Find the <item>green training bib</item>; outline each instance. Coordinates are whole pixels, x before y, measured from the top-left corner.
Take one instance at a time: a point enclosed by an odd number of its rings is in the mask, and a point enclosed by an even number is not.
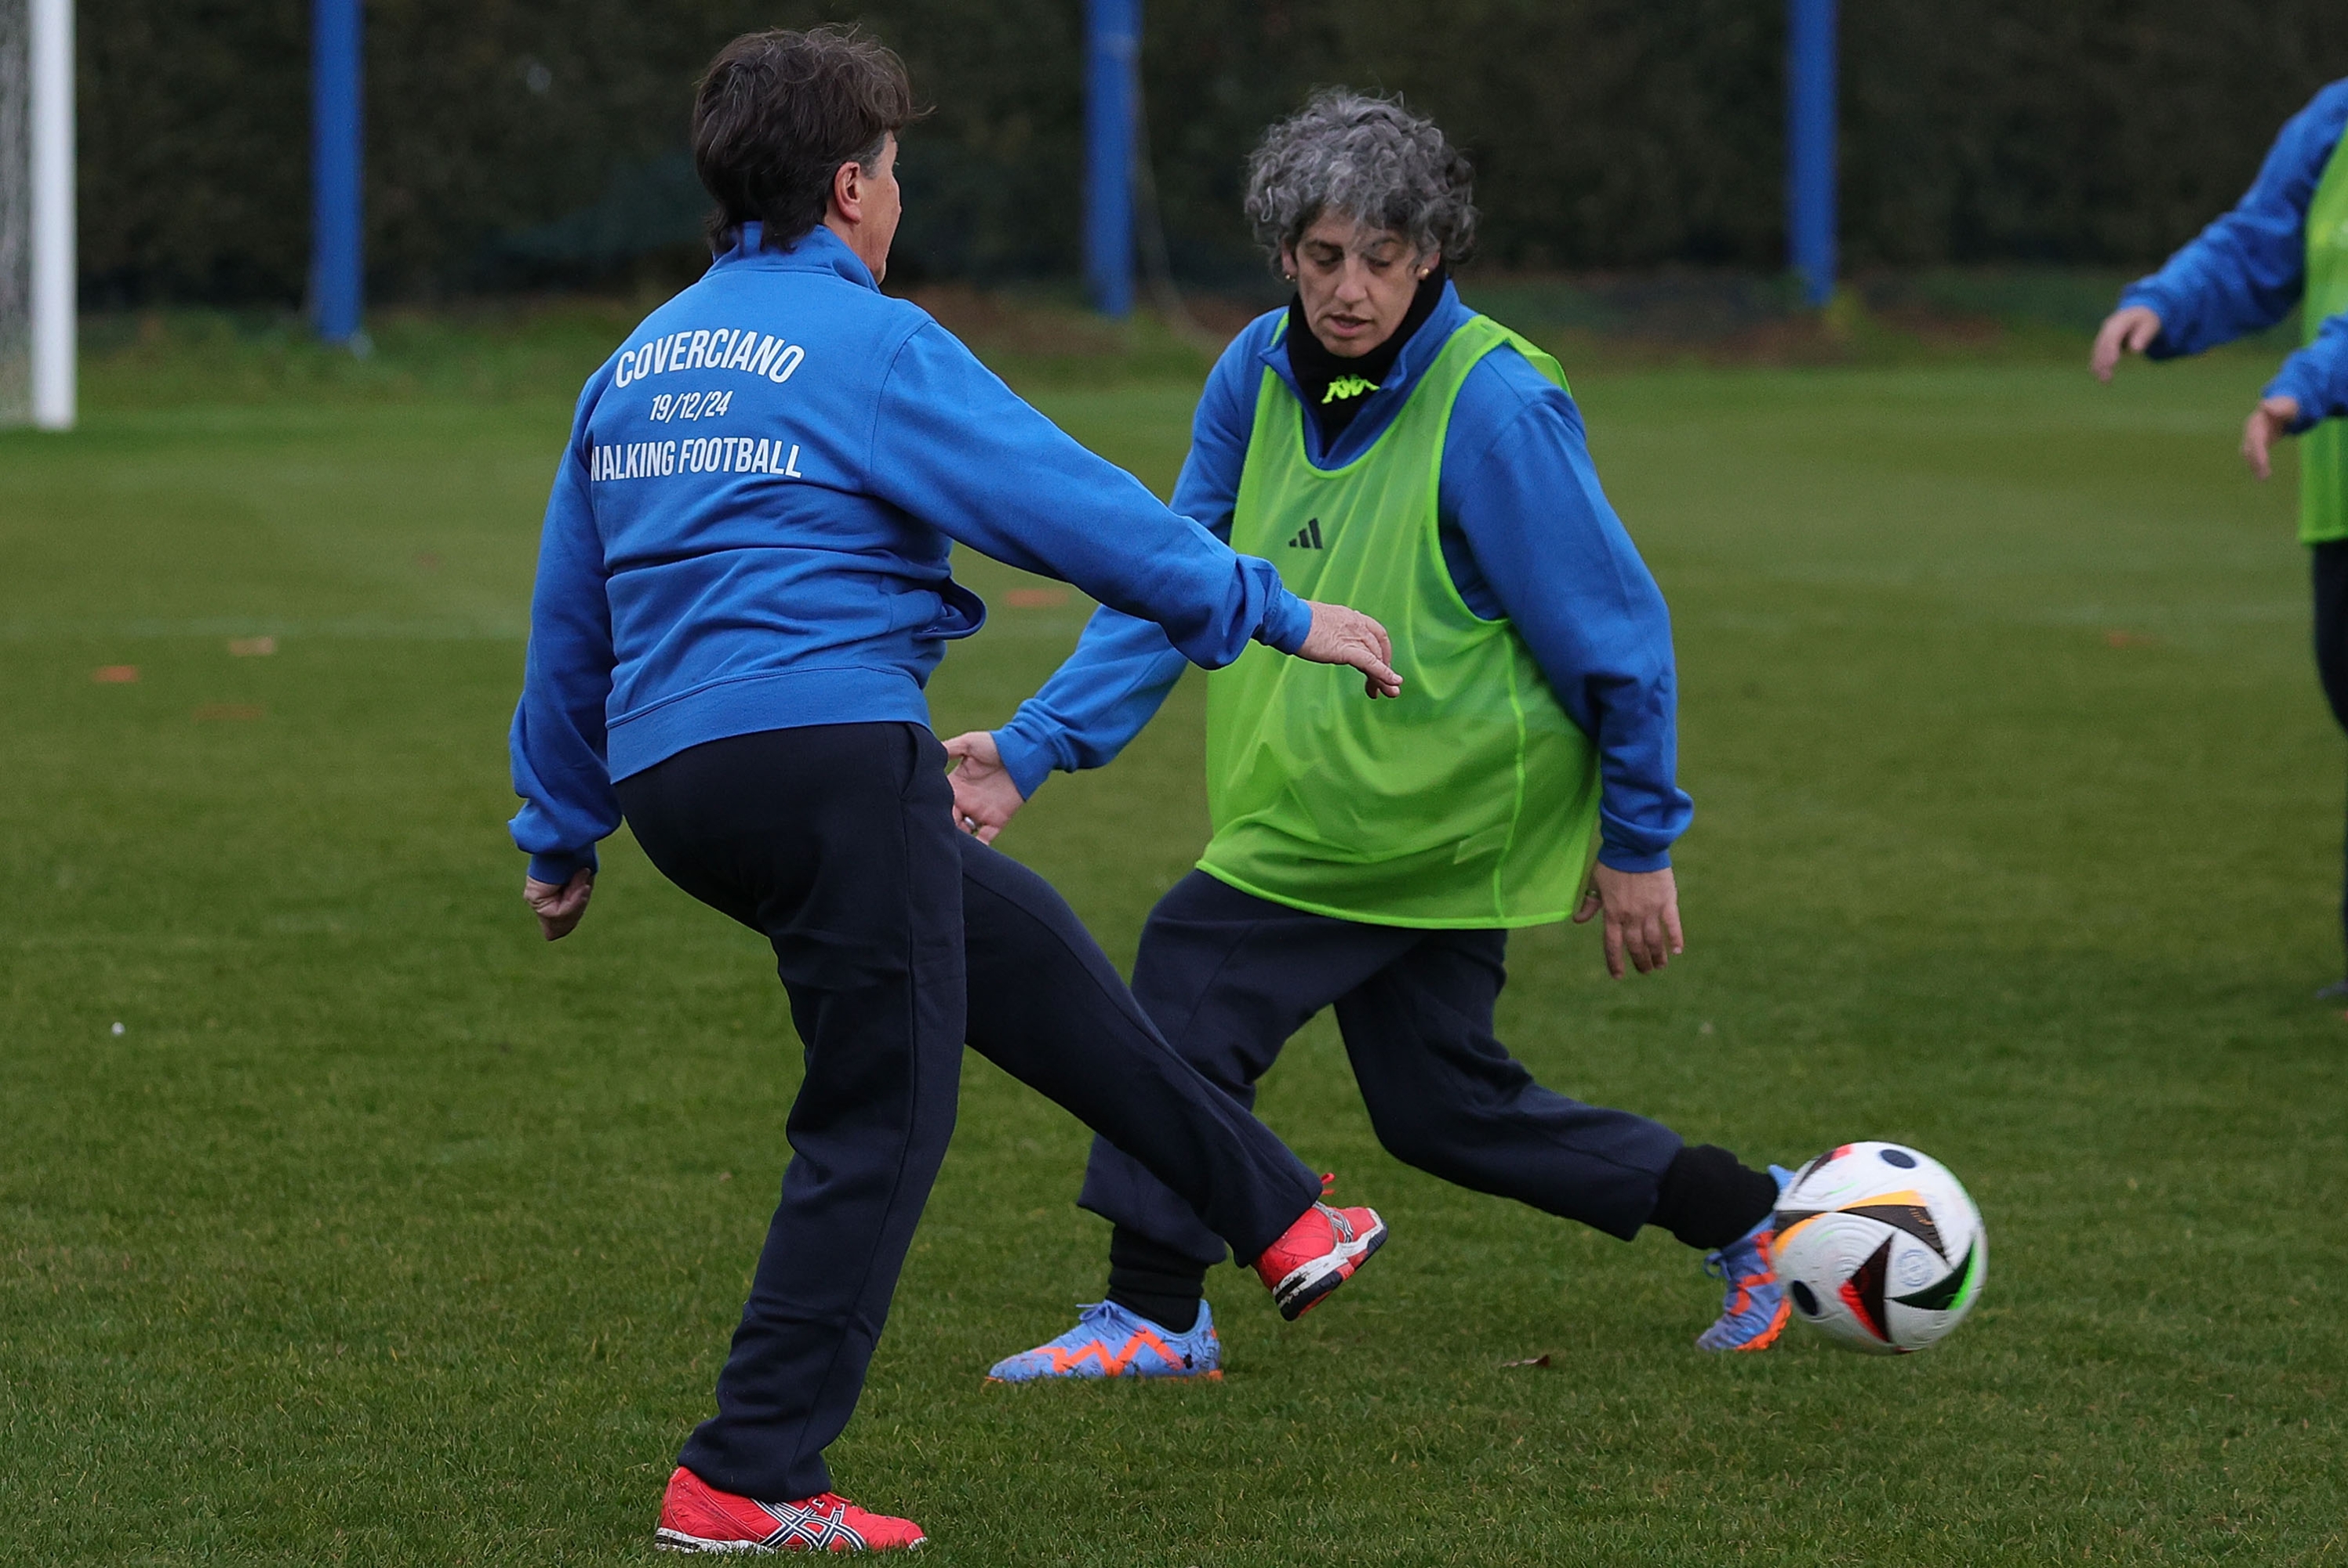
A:
[[[1594,852],[1601,782],[1595,748],[1560,707],[1511,623],[1478,617],[1459,596],[1439,547],[1437,497],[1444,440],[1457,392],[1473,365],[1502,344],[1512,345],[1562,389],[1566,380],[1556,360],[1495,322],[1477,315],[1449,337],[1389,428],[1353,464],[1324,473],[1306,460],[1301,404],[1279,374],[1266,369],[1233,515],[1232,548],[1273,560],[1298,596],[1349,605],[1378,619],[1392,635],[1403,696],[1372,702],[1353,670],[1313,664],[1258,645],[1209,680],[1208,777],[1213,835],[1199,866],[1239,889],[1292,907],[1366,923],[1418,927],[1510,927],[1560,920],[1575,910]]]
[[[2306,279],[2302,308],[2305,342],[2312,343],[2325,319],[2348,310],[2348,137],[2331,154],[2305,220]],[[2301,436],[2302,506],[2300,537],[2302,543],[2312,545],[2348,538],[2348,422],[2328,418]]]

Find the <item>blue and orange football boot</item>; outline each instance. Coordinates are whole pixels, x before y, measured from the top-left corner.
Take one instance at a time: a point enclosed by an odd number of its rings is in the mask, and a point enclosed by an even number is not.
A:
[[[1767,1349],[1779,1337],[1791,1311],[1774,1266],[1775,1214],[1774,1210],[1735,1243],[1705,1255],[1704,1270],[1727,1284],[1721,1316],[1694,1343],[1708,1351],[1753,1352]],[[1773,1164],[1768,1168],[1781,1195],[1793,1181],[1795,1173]]]
[[[1014,1383],[1056,1378],[1159,1378],[1221,1379],[1220,1346],[1207,1303],[1200,1301],[1198,1318],[1189,1332],[1177,1335],[1111,1301],[1083,1306],[1077,1326],[1047,1343],[999,1362],[988,1372],[989,1382]]]

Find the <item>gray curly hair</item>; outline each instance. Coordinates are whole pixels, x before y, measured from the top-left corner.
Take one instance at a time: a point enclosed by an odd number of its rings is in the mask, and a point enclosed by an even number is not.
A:
[[[1276,268],[1283,247],[1292,247],[1324,212],[1337,212],[1406,237],[1421,255],[1439,249],[1447,263],[1464,262],[1472,254],[1478,215],[1472,201],[1472,167],[1431,121],[1409,113],[1400,102],[1335,88],[1317,92],[1297,114],[1271,127],[1250,159],[1245,213]]]

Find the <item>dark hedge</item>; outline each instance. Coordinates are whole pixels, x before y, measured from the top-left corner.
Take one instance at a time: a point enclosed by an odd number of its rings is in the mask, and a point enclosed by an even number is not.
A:
[[[905,54],[936,113],[907,140],[908,217],[899,262],[907,274],[996,280],[1075,271],[1080,121],[1080,0],[897,0],[849,14],[788,0],[372,0],[367,8],[368,257],[376,298],[675,274],[689,262],[701,200],[682,152],[691,83],[716,46],[747,26],[857,18]],[[1478,159],[1488,259],[1518,268],[1634,269],[1675,262],[1774,269],[1781,251],[1782,6],[1768,0],[1156,0],[1148,8],[1144,67],[1150,147],[1177,272],[1226,286],[1254,273],[1236,205],[1241,160],[1261,128],[1319,83],[1396,91],[1441,120]],[[2237,196],[2281,121],[2348,63],[2348,7],[2316,0],[1849,0],[1844,8],[1844,247],[1852,266],[1994,261],[2131,263],[2153,260]],[[307,233],[307,5],[304,0],[87,0],[80,12],[82,252],[88,302],[294,300],[302,294]]]

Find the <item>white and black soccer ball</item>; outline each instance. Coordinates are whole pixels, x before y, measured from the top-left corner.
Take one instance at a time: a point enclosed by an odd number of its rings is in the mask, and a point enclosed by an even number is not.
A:
[[[1935,1160],[1898,1143],[1865,1142],[1840,1146],[1805,1164],[1778,1198],[1773,1262],[1797,1316],[1844,1348],[1869,1354],[1904,1354],[1929,1348],[1948,1335],[1978,1301],[1987,1269],[1987,1239],[1978,1211],[1957,1179]]]

